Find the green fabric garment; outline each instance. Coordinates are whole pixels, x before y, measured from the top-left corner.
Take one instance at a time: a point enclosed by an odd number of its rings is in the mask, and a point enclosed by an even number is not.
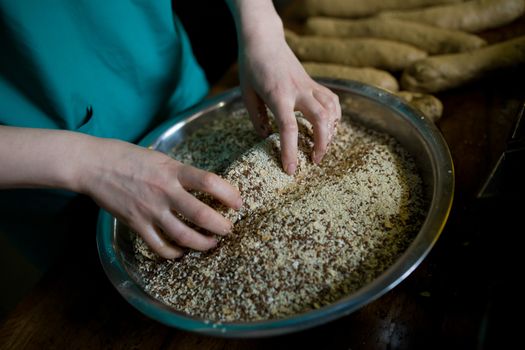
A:
[[[55,0],[49,1],[13,0],[0,0],[0,102],[0,124],[17,126],[75,130],[98,136],[115,138],[135,142],[158,122],[160,116],[172,115],[193,105],[204,97],[208,89],[204,74],[193,56],[188,39],[179,21],[173,14],[170,0],[110,0]]]
[[[195,60],[187,37],[180,23],[173,13],[170,0],[51,0],[47,1],[27,0],[0,0],[0,125],[73,130],[97,136],[136,142],[164,118],[173,116],[197,103],[207,94],[208,86],[203,72]],[[5,234],[35,264],[45,267],[51,262],[52,252],[64,246],[62,241],[66,235],[70,245],[74,245],[73,227],[85,226],[80,216],[73,220],[70,214],[80,197],[65,191],[39,190],[2,190],[0,194],[0,234]]]

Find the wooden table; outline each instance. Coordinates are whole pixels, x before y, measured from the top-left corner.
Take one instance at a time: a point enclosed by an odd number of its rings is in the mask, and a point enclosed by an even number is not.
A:
[[[0,325],[0,348],[63,349],[139,348],[144,349],[264,349],[273,348],[368,349],[480,349],[503,348],[512,341],[521,343],[509,317],[522,306],[513,284],[524,273],[518,270],[519,247],[516,237],[525,231],[519,221],[525,206],[512,196],[502,196],[489,200],[479,200],[474,196],[505,147],[507,137],[525,97],[525,70],[521,69],[507,74],[493,77],[472,85],[440,94],[445,107],[444,117],[438,124],[450,147],[456,167],[456,195],[451,215],[442,236],[424,262],[398,286],[379,299],[348,316],[319,327],[290,335],[261,339],[233,340],[207,337],[169,328],[147,318],[133,308],[117,293],[103,272],[96,251],[93,226],[83,227],[85,232],[71,232],[86,239],[79,249],[64,256],[67,263],[55,266],[38,285],[8,316]],[[503,31],[492,31],[483,35],[493,42],[525,32],[522,20]]]

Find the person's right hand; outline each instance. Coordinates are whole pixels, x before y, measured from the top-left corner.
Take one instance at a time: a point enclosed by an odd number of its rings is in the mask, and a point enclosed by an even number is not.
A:
[[[177,212],[198,226],[219,235],[226,235],[232,228],[231,222],[190,194],[187,190],[195,190],[208,193],[230,208],[239,209],[242,203],[239,191],[217,175],[181,163],[159,152],[142,148],[122,141],[98,139],[91,154],[97,158],[89,160],[90,168],[81,175],[81,191],[91,196],[97,203],[139,234],[153,251],[162,257],[169,259],[180,257],[183,253],[181,246],[203,251],[215,247],[217,243],[216,238],[199,233],[186,225],[176,216]]]
[[[178,219],[176,213],[180,214],[198,226],[216,234],[225,235],[231,230],[231,222],[187,192],[189,189],[208,193],[229,207],[239,209],[242,203],[239,191],[218,176],[180,163],[161,153],[118,140],[99,138],[71,131],[0,126],[0,188],[60,188],[89,195],[101,206],[138,233],[157,255],[170,259],[181,256],[185,247],[201,250],[213,248],[216,244],[215,238],[196,232]]]

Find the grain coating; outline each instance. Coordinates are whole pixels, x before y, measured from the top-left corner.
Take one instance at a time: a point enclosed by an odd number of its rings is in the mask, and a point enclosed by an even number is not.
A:
[[[225,121],[218,120],[199,131],[199,140],[190,135],[186,144],[206,143],[217,139],[213,134],[222,129],[223,133],[220,139],[235,138],[247,148],[245,153],[222,157],[222,161],[208,163],[206,169],[217,172],[240,188],[246,206],[238,213],[225,212],[236,222],[232,234],[220,240],[217,248],[209,252],[189,252],[179,260],[152,260],[137,252],[139,270],[148,293],[184,313],[216,322],[247,321],[281,318],[327,305],[358,289],[375,278],[393,263],[408,246],[418,231],[425,213],[421,181],[412,160],[393,138],[353,124],[345,116],[339,126],[337,135],[320,167],[310,163],[311,126],[299,116],[300,132],[299,165],[296,176],[289,176],[282,171],[279,160],[279,139],[276,133],[260,143],[244,134],[250,127],[247,115],[236,115]],[[207,154],[195,153],[186,145],[181,145],[172,153],[177,159],[202,166]],[[223,154],[222,142],[211,142],[202,147],[212,154]]]

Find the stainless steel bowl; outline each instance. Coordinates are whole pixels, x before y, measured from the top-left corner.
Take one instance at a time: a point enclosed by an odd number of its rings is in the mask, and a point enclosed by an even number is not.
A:
[[[356,120],[374,129],[388,133],[397,139],[414,157],[423,180],[429,205],[426,218],[417,236],[403,255],[389,268],[373,281],[355,292],[328,306],[286,318],[263,321],[214,324],[202,319],[190,317],[155,299],[145,292],[138,272],[128,229],[107,212],[101,211],[98,223],[97,242],[101,262],[110,280],[126,300],[144,314],[164,324],[191,331],[213,335],[229,337],[244,337],[276,335],[313,327],[348,314],[371,302],[393,288],[411,273],[426,256],[438,238],[446,222],[452,203],[454,184],[453,164],[448,148],[437,128],[423,116],[399,98],[383,90],[356,82],[333,80],[319,80],[338,94],[346,113]],[[224,93],[184,114],[166,122],[157,128],[142,141],[141,145],[167,153],[187,135],[210,119],[229,114],[244,107],[239,88]]]

